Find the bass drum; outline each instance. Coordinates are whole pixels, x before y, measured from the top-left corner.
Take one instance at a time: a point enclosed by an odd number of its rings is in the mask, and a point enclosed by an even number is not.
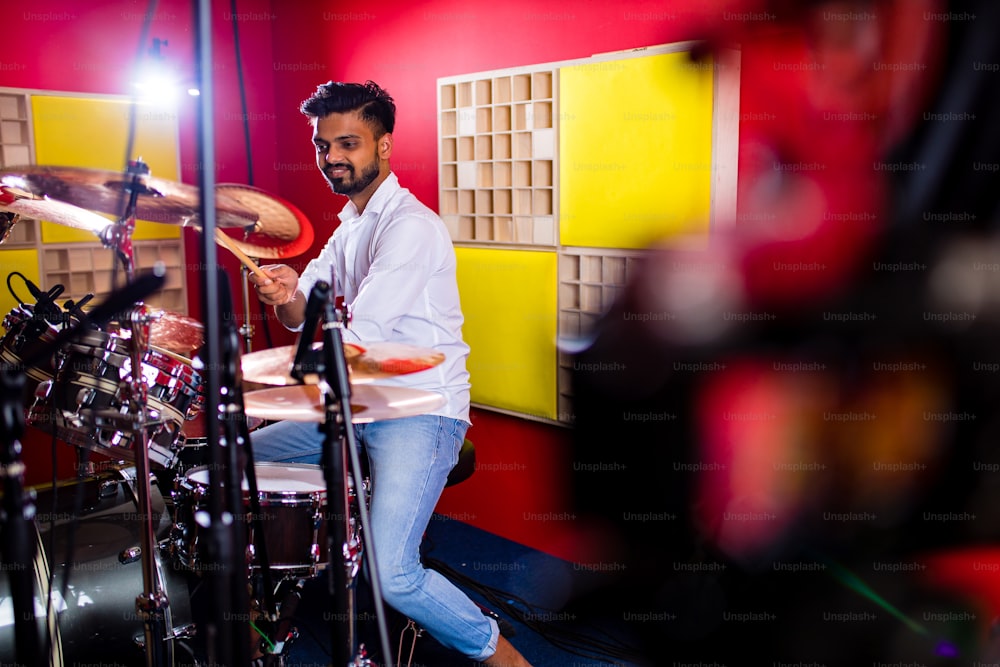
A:
[[[38,490],[35,502],[38,543],[34,565],[35,615],[45,649],[39,663],[53,666],[95,664],[146,665],[143,622],[136,610],[136,598],[143,593],[142,563],[138,556],[142,530],[132,469],[123,469],[104,476],[73,481]],[[156,553],[154,573],[156,582],[169,601],[165,614],[164,651],[169,665],[197,664],[183,641],[193,635],[189,576],[168,564],[164,566]],[[8,576],[17,566],[0,564],[3,570],[0,577],[0,664],[15,664],[14,613]],[[153,483],[151,497],[154,534],[158,541],[169,534],[169,516],[157,486]]]

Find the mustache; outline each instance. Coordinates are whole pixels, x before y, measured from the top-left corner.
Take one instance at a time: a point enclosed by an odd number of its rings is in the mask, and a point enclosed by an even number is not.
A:
[[[329,164],[323,168],[324,173],[329,174],[332,170],[337,169],[346,169],[351,172],[353,172],[353,168],[351,165],[344,163],[337,163],[335,164]]]

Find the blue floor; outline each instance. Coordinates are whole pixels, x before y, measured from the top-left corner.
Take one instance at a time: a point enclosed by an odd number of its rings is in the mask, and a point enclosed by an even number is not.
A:
[[[585,620],[566,606],[570,600],[595,583],[594,574],[580,570],[571,563],[533,550],[460,522],[436,515],[427,531],[424,548],[425,563],[447,574],[476,601],[499,616],[504,633],[535,667],[591,667],[617,665],[629,667],[640,664],[624,636],[624,628],[613,628],[604,620],[599,625]],[[325,591],[325,580],[308,580],[295,615],[295,625],[301,633],[289,651],[287,664],[311,667],[330,664],[331,629],[321,621],[329,599]],[[406,665],[412,645],[412,667],[468,667],[478,664],[442,647],[425,632],[412,644],[412,633],[405,636],[402,665]],[[398,653],[405,622],[389,610],[387,619],[390,651]],[[380,656],[377,625],[371,621],[360,633],[369,640],[373,658]],[[362,618],[372,618],[361,593],[359,606]]]

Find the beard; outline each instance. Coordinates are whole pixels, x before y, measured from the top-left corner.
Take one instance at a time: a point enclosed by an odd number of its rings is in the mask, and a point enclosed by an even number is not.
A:
[[[322,171],[331,189],[334,193],[350,197],[363,191],[379,176],[379,164],[377,154],[371,162],[362,168],[361,173],[357,174],[353,166],[345,163],[330,164]],[[326,170],[335,167],[342,167],[348,169],[349,173],[347,177],[332,178]]]

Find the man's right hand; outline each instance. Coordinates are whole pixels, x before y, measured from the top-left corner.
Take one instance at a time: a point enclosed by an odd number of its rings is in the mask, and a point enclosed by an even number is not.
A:
[[[265,280],[254,273],[249,274],[249,280],[254,286],[260,300],[267,305],[279,306],[290,302],[294,297],[297,290],[298,280],[298,272],[286,265],[269,265],[260,267],[261,271],[270,278]]]
[[[262,302],[275,307],[275,314],[283,325],[291,329],[295,329],[302,325],[306,299],[299,294],[298,287],[298,272],[286,265],[268,265],[260,267],[262,272],[267,275],[269,279],[264,279],[252,273],[248,277]]]

